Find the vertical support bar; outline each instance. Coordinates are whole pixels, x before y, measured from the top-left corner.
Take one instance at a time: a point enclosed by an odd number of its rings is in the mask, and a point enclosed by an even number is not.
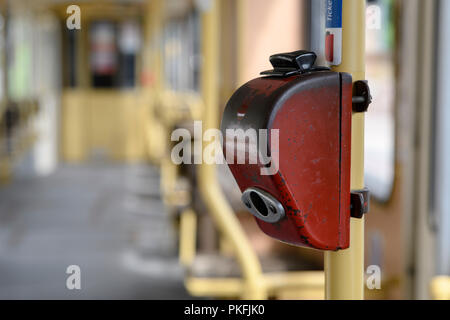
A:
[[[156,0],[150,1],[148,0],[147,3],[145,39],[147,44],[145,51],[145,67],[147,72],[151,71],[153,73],[152,86],[156,91],[161,90],[163,86],[163,62],[161,48],[162,44],[163,32],[164,8],[164,4],[163,0]]]
[[[237,75],[236,83],[238,87],[242,85],[246,82],[246,79],[242,77],[242,72],[239,72],[244,69],[245,63],[245,58],[244,60],[245,55],[244,40],[244,29],[245,15],[244,17],[245,9],[245,5],[244,0],[236,0],[236,20],[237,30],[236,34],[237,46],[237,60],[236,58],[237,68],[238,72]]]
[[[432,144],[435,135],[434,109],[438,106],[436,96],[437,74],[438,70],[442,70],[443,64],[436,65],[436,54],[441,45],[438,39],[437,21],[439,18],[438,14],[444,5],[438,6],[438,1],[419,1],[419,14],[420,28],[417,36],[419,40],[417,67],[418,81],[416,85],[416,113],[414,149],[415,166],[414,171],[415,178],[414,201],[414,227],[413,231],[416,236],[412,241],[414,252],[414,299],[430,299],[429,286],[431,281],[436,272],[437,253],[436,246],[435,217],[431,215],[436,213],[436,204],[429,190],[433,187],[432,168],[435,164],[435,152],[444,150],[440,148],[433,149]],[[444,171],[435,171],[441,178]]]
[[[187,209],[182,212],[180,217],[179,236],[179,260],[182,265],[186,267],[192,264],[195,257],[196,251],[197,220],[197,216],[195,212],[191,209]]]
[[[162,46],[163,46],[164,4],[163,0],[146,0],[145,16],[144,41],[143,62],[145,79],[144,102],[146,105],[146,132],[147,150],[150,161],[154,164],[161,165],[166,151],[166,138],[167,134],[163,125],[155,116],[155,109],[160,106],[159,98],[164,87],[163,61]]]
[[[9,98],[9,83],[7,75],[8,75],[8,67],[6,63],[8,60],[8,50],[4,50],[4,53],[0,62],[2,65],[2,69],[4,73],[3,85],[4,95],[2,101],[0,101],[0,116],[2,116],[5,111]],[[7,154],[3,153],[0,156],[0,185],[5,184],[10,181],[12,173],[9,160]],[[6,22],[9,13],[8,10],[8,4],[2,1],[0,9],[5,22],[2,30],[4,43],[1,45],[6,46],[8,31],[8,25]],[[4,131],[2,126],[0,128]]]
[[[326,299],[355,300],[364,300],[364,219],[351,219],[350,230],[350,248],[342,251],[325,253],[325,293]],[[365,0],[344,0],[343,5],[343,40],[342,63],[332,71],[350,73],[353,77],[353,81],[364,80],[365,76]],[[357,190],[364,188],[364,127],[365,113],[354,113],[352,119],[352,143],[351,166],[351,190]]]

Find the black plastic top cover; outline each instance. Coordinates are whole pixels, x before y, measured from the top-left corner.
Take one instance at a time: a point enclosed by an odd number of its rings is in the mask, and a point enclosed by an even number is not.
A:
[[[328,70],[328,68],[318,67],[314,67],[315,62],[317,57],[315,53],[309,51],[301,50],[288,53],[282,53],[273,55],[269,58],[274,70],[265,71],[260,74],[265,75],[283,77],[290,76],[295,74],[299,74],[307,72],[314,71]]]

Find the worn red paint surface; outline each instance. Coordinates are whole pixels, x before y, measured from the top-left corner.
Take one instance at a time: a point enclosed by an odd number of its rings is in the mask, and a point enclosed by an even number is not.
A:
[[[337,250],[349,247],[350,212],[350,165],[352,90],[351,76],[346,74],[323,71],[285,78],[264,77],[253,80],[237,90],[227,105],[222,122],[222,130],[229,128],[279,129],[279,172],[272,176],[263,176],[260,171],[262,164],[228,164],[242,192],[252,186],[264,190],[276,198],[283,206],[287,216],[277,223],[273,224],[256,219],[259,226],[266,234],[279,240],[295,245],[325,250]],[[272,154],[278,150],[271,150]]]

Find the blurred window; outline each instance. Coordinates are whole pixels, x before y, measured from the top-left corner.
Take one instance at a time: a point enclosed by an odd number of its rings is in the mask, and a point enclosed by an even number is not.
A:
[[[366,77],[369,82],[373,98],[373,102],[369,109],[366,121],[365,150],[365,174],[366,182],[372,193],[378,200],[385,201],[389,199],[392,191],[395,169],[395,128],[394,109],[396,84],[395,79],[394,51],[395,41],[395,25],[393,12],[394,0],[374,0],[367,2],[366,63]]]
[[[77,77],[77,59],[76,55],[77,49],[77,42],[78,30],[67,30],[65,34],[66,34],[66,38],[64,39],[65,49],[63,55],[63,59],[65,59],[65,63],[63,65],[64,71],[65,69],[64,75],[63,82],[64,80],[64,85],[72,88],[77,86],[79,80]]]
[[[122,87],[134,87],[136,79],[136,58],[141,46],[140,29],[137,21],[130,20],[122,22],[119,26],[118,35],[119,61],[119,85]]]
[[[19,101],[30,99],[33,95],[33,91],[32,74],[33,70],[32,65],[33,33],[34,29],[33,22],[30,11],[25,10],[19,14],[15,11],[8,17],[7,38],[7,48],[8,52],[7,57],[7,70],[8,92],[9,96],[12,100]]]
[[[120,22],[105,20],[99,20],[91,22],[88,29],[89,37],[88,49],[89,59],[88,71],[94,88],[127,88],[136,86],[136,66],[137,56],[141,48],[141,27],[138,19],[126,19]],[[80,74],[78,74],[78,66],[81,62],[81,58],[79,54],[78,48],[83,40],[78,30],[68,30],[64,29],[64,36],[65,50],[64,54],[65,64],[64,86],[75,87],[80,85]]]
[[[199,91],[200,45],[200,21],[198,11],[194,8],[184,16],[172,18],[167,24],[164,33],[164,69],[166,85],[172,90],[181,91]]]
[[[436,111],[434,122],[435,135],[433,176],[434,185],[431,191],[431,211],[432,215],[430,221],[437,226],[437,239],[436,243],[437,253],[436,269],[437,274],[450,275],[450,199],[449,195],[450,185],[450,93],[447,77],[450,71],[450,62],[448,58],[448,53],[450,50],[450,17],[450,1],[443,1],[439,7],[438,41],[437,68],[437,86]]]
[[[116,27],[114,23],[107,21],[98,21],[91,24],[89,31],[90,39],[90,67],[93,87],[114,87],[116,83],[115,82],[118,71],[118,52],[116,44]]]

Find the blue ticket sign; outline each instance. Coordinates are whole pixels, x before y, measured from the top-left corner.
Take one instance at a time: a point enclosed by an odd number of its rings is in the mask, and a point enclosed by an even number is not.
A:
[[[327,61],[330,66],[336,66],[341,64],[342,60],[342,0],[322,0],[326,2],[325,7],[326,12],[325,17],[325,33],[326,31],[325,40],[325,56]]]

